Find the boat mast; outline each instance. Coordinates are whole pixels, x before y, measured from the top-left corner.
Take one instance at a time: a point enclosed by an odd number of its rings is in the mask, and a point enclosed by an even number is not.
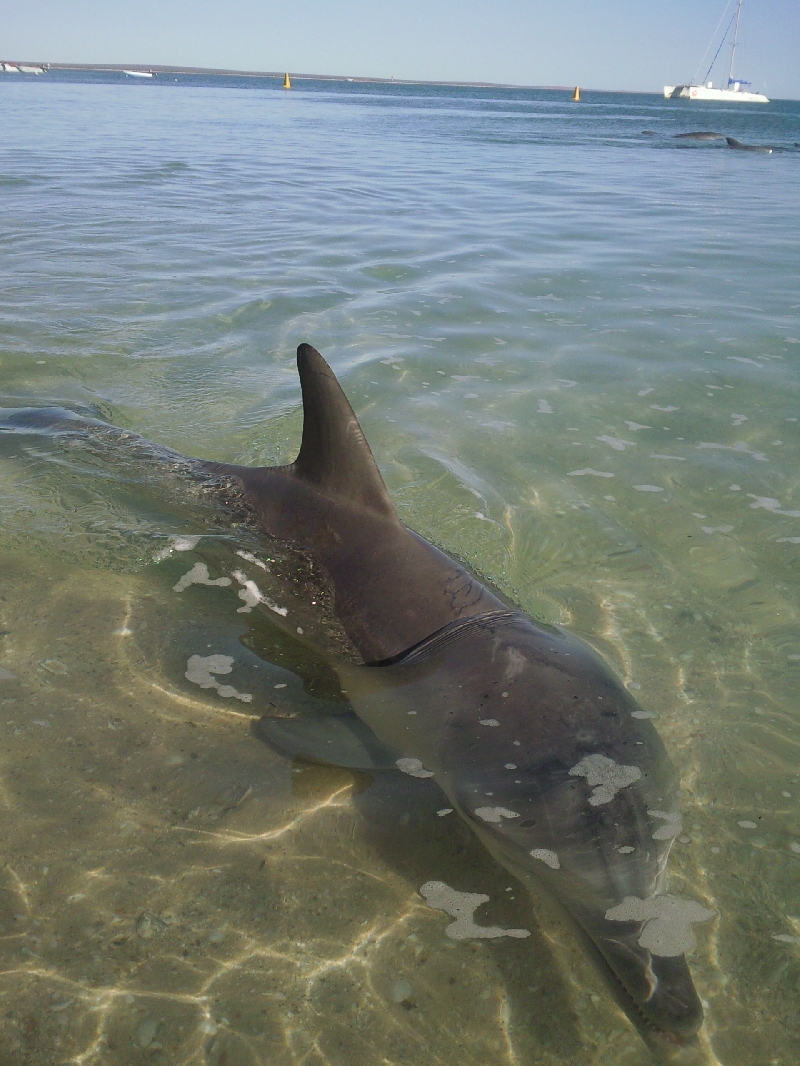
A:
[[[732,74],[737,43],[739,23],[742,0],[738,0],[736,19],[728,76],[727,83],[725,88],[730,88],[732,81]]]

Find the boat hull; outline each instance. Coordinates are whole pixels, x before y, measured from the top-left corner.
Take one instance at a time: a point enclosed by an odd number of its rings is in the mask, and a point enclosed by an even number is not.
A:
[[[664,96],[669,99],[684,99],[710,101],[752,103],[770,103],[769,98],[762,94],[750,92],[740,89],[722,89],[699,85],[685,85],[671,86],[665,85],[664,90]]]

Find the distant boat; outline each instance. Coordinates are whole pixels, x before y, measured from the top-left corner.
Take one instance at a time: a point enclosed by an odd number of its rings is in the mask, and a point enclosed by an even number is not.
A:
[[[44,67],[37,65],[19,65],[19,71],[23,73],[38,75],[43,74],[45,71]]]
[[[151,78],[154,76],[153,72],[146,71],[128,70],[124,70],[123,73],[128,76],[132,77],[145,78]]]
[[[5,73],[20,73],[19,67],[13,64],[7,63],[3,63],[2,67]]]
[[[674,86],[664,85],[664,97],[708,101],[769,103],[768,96],[747,90],[742,86],[750,86],[750,82],[732,77],[738,37],[742,0],[737,0],[736,10],[727,27],[718,48],[702,82],[698,84],[695,77],[693,83]],[[713,82],[707,79],[733,25],[734,29],[727,80],[724,87],[714,87]],[[723,19],[727,13],[729,5],[727,5],[701,63],[701,67],[713,43]]]

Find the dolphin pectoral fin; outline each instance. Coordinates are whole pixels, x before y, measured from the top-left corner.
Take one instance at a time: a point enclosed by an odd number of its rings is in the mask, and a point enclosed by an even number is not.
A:
[[[265,716],[253,724],[253,733],[283,755],[301,757],[310,761],[363,770],[396,769],[396,761],[399,753],[386,748],[363,722],[354,713],[316,718],[293,719]]]

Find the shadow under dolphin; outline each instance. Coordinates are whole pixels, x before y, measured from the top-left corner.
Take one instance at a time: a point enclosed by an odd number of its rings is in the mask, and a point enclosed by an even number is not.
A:
[[[400,522],[360,426],[332,371],[316,349],[301,343],[297,355],[304,407],[303,438],[297,459],[289,466],[254,468],[184,458],[103,423],[58,411],[14,412],[0,427],[23,432],[90,432],[129,443],[191,477],[209,476],[234,506],[245,505],[265,533],[304,555],[331,596],[336,616],[363,664],[334,663],[346,702],[344,713],[310,719],[261,718],[255,732],[283,754],[363,770],[389,769],[434,782],[495,859],[536,894],[544,890],[559,902],[590,942],[615,984],[615,992],[652,1046],[668,1049],[692,1044],[704,1015],[683,954],[691,947],[690,923],[709,919],[714,912],[665,893],[666,864],[672,841],[680,831],[677,775],[649,718],[594,650],[566,632],[534,623],[455,561]]]

